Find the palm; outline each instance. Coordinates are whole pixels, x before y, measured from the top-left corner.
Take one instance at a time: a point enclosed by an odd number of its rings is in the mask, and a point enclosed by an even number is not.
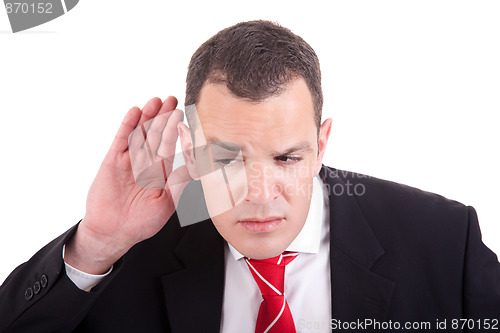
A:
[[[115,241],[125,244],[133,244],[153,236],[163,227],[175,210],[174,200],[179,197],[179,193],[172,193],[169,187],[163,182],[158,183],[158,172],[164,173],[157,167],[169,162],[156,163],[148,168],[140,175],[141,179],[154,179],[151,184],[140,184],[139,176],[134,177],[133,165],[137,170],[138,152],[146,153],[145,149],[134,151],[128,139],[134,128],[147,122],[156,116],[166,116],[173,115],[162,126],[160,133],[165,132],[170,138],[165,145],[161,144],[161,134],[159,140],[154,140],[151,134],[155,152],[163,149],[162,155],[174,156],[175,150],[175,141],[177,137],[176,124],[183,119],[181,111],[170,112],[176,107],[176,101],[173,97],[165,101],[162,106],[160,99],[153,99],[145,105],[142,111],[137,108],[131,109],[125,118],[112,146],[105,158],[91,187],[87,200],[87,210],[83,225],[88,230],[97,235],[111,238]],[[171,164],[165,167],[167,177],[180,177],[187,181],[188,174],[185,168],[176,170],[171,174]]]

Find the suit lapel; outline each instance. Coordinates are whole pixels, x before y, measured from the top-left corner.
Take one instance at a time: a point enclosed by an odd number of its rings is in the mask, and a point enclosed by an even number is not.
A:
[[[361,211],[356,201],[355,195],[349,195],[353,190],[354,183],[362,183],[362,178],[350,178],[350,192],[348,191],[349,185],[340,171],[323,166],[320,175],[324,182],[329,194],[330,224],[330,248],[332,299],[332,318],[344,321],[353,321],[366,318],[381,320],[385,318],[390,302],[394,283],[370,270],[374,262],[384,254],[384,250],[373,233]]]
[[[209,219],[191,226],[179,243],[176,249],[176,254],[183,264],[185,268],[162,277],[162,281],[169,320],[172,332],[192,333],[207,332],[219,332],[223,296],[224,280],[224,245],[223,240]]]

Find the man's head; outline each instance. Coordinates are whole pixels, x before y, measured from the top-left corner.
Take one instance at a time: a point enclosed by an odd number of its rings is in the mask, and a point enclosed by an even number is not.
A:
[[[259,102],[269,97],[279,95],[289,82],[299,77],[305,80],[312,97],[314,108],[314,120],[319,130],[323,104],[323,98],[321,84],[321,73],[318,57],[312,48],[300,37],[294,34],[288,29],[268,21],[251,21],[237,24],[233,26],[222,30],[200,46],[193,55],[189,64],[186,82],[186,92],[185,105],[198,104],[203,86],[208,83],[223,84],[236,97],[255,102]],[[193,120],[187,115],[190,128]]]
[[[235,207],[219,214],[211,214],[212,221],[221,235],[243,255],[254,258],[265,258],[278,255],[293,241],[302,228],[307,216],[311,198],[313,177],[319,173],[331,126],[330,118],[321,125],[322,94],[319,62],[312,48],[303,40],[286,29],[264,20],[239,24],[221,31],[202,45],[192,57],[187,78],[186,105],[196,104],[196,114],[186,114],[192,132],[183,124],[179,125],[181,143],[188,169],[192,177],[201,179],[209,213],[217,203],[217,193],[231,187],[232,193],[241,194]],[[209,150],[211,167],[219,165],[224,168],[226,181],[217,182],[207,177],[199,177],[200,164],[207,163],[193,153],[193,146],[217,147]],[[228,143],[241,149],[241,154],[228,153]]]

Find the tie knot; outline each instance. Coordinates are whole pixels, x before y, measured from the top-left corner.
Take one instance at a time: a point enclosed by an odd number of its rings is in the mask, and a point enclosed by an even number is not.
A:
[[[285,266],[295,259],[299,253],[293,252],[286,251],[278,256],[265,259],[256,259],[244,258],[263,296],[270,295],[268,296],[277,295],[283,295],[284,291],[284,278]]]
[[[250,263],[265,264],[274,265],[285,266],[295,259],[298,255],[298,252],[286,251],[281,254],[277,256],[265,259],[259,259],[245,258],[248,264],[248,261],[252,262]]]

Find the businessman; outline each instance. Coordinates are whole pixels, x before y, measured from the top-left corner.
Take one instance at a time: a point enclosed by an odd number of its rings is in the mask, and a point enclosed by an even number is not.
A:
[[[251,21],[224,29],[200,46],[190,60],[186,83],[186,127],[175,98],[152,99],[141,109],[134,107],[127,113],[88,193],[86,214],[78,224],[39,251],[27,262],[18,267],[0,287],[0,332],[301,332],[417,330],[466,331],[500,330],[500,265],[495,255],[482,242],[475,209],[411,187],[325,166],[322,162],[331,129],[332,119],[321,120],[323,99],[319,61],[312,47],[288,29],[267,21]],[[176,139],[180,139],[185,166],[173,170],[172,163]],[[185,206],[190,211],[205,211],[188,222],[184,221]],[[138,170],[137,154],[142,151],[150,160]],[[203,193],[202,203],[194,201],[188,193]]]

